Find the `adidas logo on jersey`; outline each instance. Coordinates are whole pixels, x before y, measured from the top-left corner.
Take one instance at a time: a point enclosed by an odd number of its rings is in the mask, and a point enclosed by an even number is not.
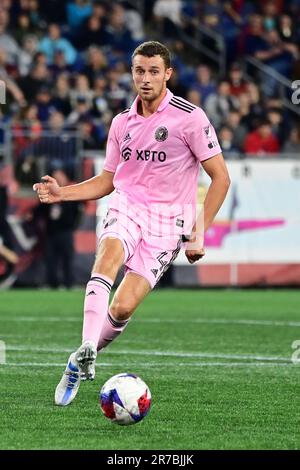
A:
[[[127,133],[127,134],[124,139],[123,142],[125,142],[131,139],[130,133]]]

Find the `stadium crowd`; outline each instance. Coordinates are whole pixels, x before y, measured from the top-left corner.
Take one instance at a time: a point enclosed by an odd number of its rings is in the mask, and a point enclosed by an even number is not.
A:
[[[49,159],[53,158],[60,147],[44,139],[42,132],[45,127],[51,130],[51,140],[64,140],[64,150],[68,155],[68,165],[72,165],[75,144],[71,136],[66,143],[66,130],[76,130],[80,132],[83,148],[87,150],[104,150],[109,127],[113,116],[131,105],[135,95],[131,82],[130,66],[132,50],[143,40],[156,39],[166,43],[172,50],[175,70],[169,84],[171,91],[204,108],[216,128],[226,158],[240,158],[246,153],[259,156],[277,155],[281,152],[300,152],[300,127],[294,114],[283,107],[276,81],[246,74],[244,61],[245,55],[251,55],[289,79],[300,79],[300,0],[247,1],[243,0],[222,1],[218,0],[153,0],[142,2],[83,0],[0,0],[0,78],[6,82],[8,93],[7,105],[0,110],[0,125],[10,124],[14,138],[14,156],[18,165],[36,158],[50,148]],[[202,25],[224,37],[227,73],[221,77],[217,66],[203,55],[184,46],[183,35],[197,39],[197,29]],[[210,36],[201,36],[211,50],[217,47]],[[135,8],[139,3],[142,9]]]

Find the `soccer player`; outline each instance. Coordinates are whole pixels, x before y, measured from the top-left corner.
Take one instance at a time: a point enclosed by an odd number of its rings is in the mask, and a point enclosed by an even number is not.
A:
[[[43,182],[34,185],[41,203],[49,204],[64,201],[88,200],[101,198],[113,192],[109,204],[109,210],[100,235],[97,253],[90,280],[87,284],[84,309],[82,344],[70,357],[65,370],[55,392],[55,404],[63,406],[68,405],[76,396],[81,380],[94,379],[97,352],[101,351],[124,331],[133,312],[155,285],[178,254],[183,242],[188,262],[193,263],[204,256],[203,235],[212,222],[224,200],[230,184],[229,176],[214,129],[202,109],[179,97],[174,96],[167,88],[167,83],[172,73],[169,50],[159,42],[149,41],[137,46],[132,56],[132,74],[137,96],[130,108],[120,113],[113,119],[108,137],[105,163],[102,173],[82,183],[60,187],[53,177],[43,176]],[[202,211],[196,218],[196,202],[197,186],[200,163],[211,180]],[[125,274],[109,306],[109,295],[121,265],[125,265]]]

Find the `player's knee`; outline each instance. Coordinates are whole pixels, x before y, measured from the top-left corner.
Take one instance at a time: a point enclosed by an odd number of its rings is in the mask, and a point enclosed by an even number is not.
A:
[[[110,246],[108,243],[103,246],[101,246],[96,258],[94,267],[94,271],[99,272],[103,272],[108,268],[118,270],[123,261],[124,256],[124,252],[122,247],[117,246],[117,247]]]
[[[121,300],[114,301],[110,308],[110,311],[112,315],[116,320],[123,321],[129,319],[132,314],[134,310],[134,304],[130,302]]]
[[[116,270],[114,269],[119,269],[120,263],[119,258],[108,252],[105,252],[98,256],[97,255],[94,266],[93,271],[98,272],[106,272],[108,268],[111,269]]]

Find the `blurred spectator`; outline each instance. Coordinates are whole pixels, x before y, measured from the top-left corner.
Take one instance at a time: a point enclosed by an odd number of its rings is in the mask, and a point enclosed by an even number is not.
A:
[[[286,153],[298,154],[297,155],[299,159],[300,156],[300,128],[299,124],[292,128],[289,138],[284,145],[282,151]]]
[[[93,45],[97,46],[101,46],[109,44],[109,36],[106,30],[106,22],[100,17],[93,14],[83,23],[77,35],[73,38],[73,42],[79,50],[86,50],[89,46]]]
[[[232,20],[234,24],[238,25],[242,25],[243,23],[243,13],[245,13],[244,9],[245,5],[246,2],[242,1],[236,1],[232,0],[234,1],[225,1],[223,7],[223,9],[227,16]]]
[[[15,161],[17,162],[21,154],[27,147],[40,138],[42,131],[42,125],[38,117],[38,109],[36,104],[30,104],[20,110],[19,115],[15,116],[12,125],[12,129]]]
[[[46,22],[41,11],[41,4],[40,6],[41,1],[37,0],[19,0],[19,5],[16,5],[16,2],[13,3],[13,7],[12,12],[16,14],[16,19],[20,15],[24,14],[28,16],[31,26],[36,29],[44,29],[46,26]],[[45,3],[47,2],[42,2]]]
[[[70,73],[74,70],[72,66],[67,64],[65,54],[61,51],[59,50],[55,52],[53,64],[49,65],[49,69],[51,72],[52,76],[54,80],[61,74],[66,73]]]
[[[122,4],[125,9],[125,23],[131,34],[133,39],[136,41],[141,42],[144,40],[145,32],[144,34],[143,20],[140,14],[133,6],[130,2],[123,2]]]
[[[172,67],[177,70],[179,79],[181,83],[188,84],[192,84],[195,79],[195,75],[194,66],[188,65],[184,58],[185,52],[185,45],[182,41],[178,40],[174,40],[167,43],[171,53],[172,63]]]
[[[268,0],[262,4],[263,22],[264,29],[267,31],[271,31],[275,29],[277,24],[277,19],[279,15],[279,11],[278,4],[272,0],[272,1]]]
[[[243,33],[241,38],[243,46],[241,51],[251,56],[253,56],[256,51],[260,48],[264,46],[264,37],[263,39],[264,32],[263,23],[263,19],[261,15],[257,13],[254,13],[248,17],[248,24]]]
[[[24,36],[21,44],[22,48],[19,53],[18,62],[19,72],[21,76],[25,76],[29,74],[35,55],[37,51],[38,43],[38,39],[36,35],[29,34]]]
[[[279,22],[277,28],[279,33],[280,39],[284,42],[299,44],[300,36],[299,27],[297,31],[297,29],[290,16],[285,14],[284,14],[279,17]]]
[[[46,65],[42,63],[34,63],[29,75],[19,78],[18,84],[27,100],[31,101],[35,99],[38,91],[41,87],[50,84],[51,77],[50,76],[49,71]]]
[[[235,96],[239,96],[242,92],[243,93],[247,92],[248,84],[248,83],[244,77],[243,71],[240,64],[236,62],[235,62],[231,64],[229,72],[229,76],[228,80],[230,84],[230,90],[231,94]]]
[[[9,10],[12,6],[12,1],[14,0],[2,0],[1,3],[1,7],[5,10],[9,11]]]
[[[202,105],[202,99],[201,95],[199,91],[195,89],[190,89],[187,93],[186,98],[187,100],[196,106],[201,107]]]
[[[84,74],[78,74],[76,77],[75,81],[75,85],[70,91],[71,104],[73,107],[77,105],[80,99],[82,101],[80,102],[85,102],[89,108],[92,106],[93,99],[94,93],[92,89],[90,88],[88,79],[86,75]]]
[[[235,146],[234,141],[234,134],[232,130],[229,126],[223,126],[220,130],[218,135],[218,139],[225,159],[236,159],[240,157],[240,153],[239,148]]]
[[[89,81],[90,86],[92,86],[96,78],[104,76],[107,70],[107,60],[101,48],[93,45],[88,48],[87,53],[87,63],[83,70],[83,74],[87,76]]]
[[[68,74],[63,73],[58,76],[56,80],[55,87],[53,95],[53,105],[57,111],[61,112],[66,118],[71,112],[70,95],[70,87],[69,78]]]
[[[32,26],[30,22],[30,19],[27,13],[21,13],[18,17],[16,27],[14,33],[14,37],[17,41],[19,45],[22,45],[25,36],[31,35],[35,33],[36,32]]]
[[[101,19],[102,19],[104,22],[107,15],[109,7],[107,0],[102,0],[104,1],[99,0],[95,0],[93,1],[92,10],[92,14]]]
[[[19,106],[20,107],[25,106],[26,102],[26,100],[23,92],[15,81],[11,79],[11,78],[7,72],[6,67],[6,53],[4,49],[0,48],[0,79],[4,81],[5,81],[7,90],[11,95],[13,99]],[[8,97],[8,103],[10,99],[10,98],[9,94]]]
[[[267,109],[267,118],[269,121],[271,125],[273,135],[275,135],[278,139],[281,146],[287,138],[288,136],[288,131],[287,127],[284,122],[283,117],[282,109],[275,107]]]
[[[104,118],[108,113],[111,118],[111,110],[110,112],[107,96],[106,97],[107,82],[106,78],[102,77],[98,77],[94,82],[94,88],[93,86],[94,96],[92,112],[93,116],[98,117]]]
[[[181,13],[183,5],[182,0],[156,0],[156,1],[153,7],[153,13],[156,24],[160,29],[164,37],[169,38],[175,38],[178,36],[178,32],[177,27],[181,27]]]
[[[279,141],[276,136],[272,135],[272,128],[270,122],[267,120],[263,120],[257,129],[246,136],[244,148],[244,151],[249,154],[255,154],[258,156],[264,156],[268,154],[275,154],[279,152],[280,148]]]
[[[247,134],[247,130],[246,126],[241,123],[241,116],[238,110],[233,110],[228,113],[228,114],[226,122],[228,127],[232,132],[233,136],[232,139],[232,143],[233,147],[239,151],[243,151],[244,145],[244,141]]]
[[[209,117],[214,124],[215,128],[219,128],[221,124],[225,121],[229,112],[234,109],[237,109],[238,105],[238,101],[236,97],[232,96],[230,92],[230,86],[229,82],[225,80],[221,80],[218,85],[217,92],[210,95],[207,99],[204,107]]]
[[[102,135],[102,142],[101,139],[101,135],[99,132],[99,126],[98,129],[94,126],[92,121],[84,118],[79,121],[78,125],[78,129],[82,140],[83,149],[88,150],[98,150],[99,148],[103,148],[103,140],[105,140],[105,133],[103,128]]]
[[[73,0],[67,4],[66,12],[67,20],[68,25],[71,31],[78,30],[81,25],[87,17],[89,17],[92,13],[92,4],[90,0]]]
[[[7,60],[8,64],[17,64],[18,61],[19,47],[13,36],[8,33],[7,30],[10,18],[8,11],[0,7],[0,49],[2,49],[6,52]]]
[[[203,23],[207,26],[213,29],[217,30],[219,29],[223,11],[223,7],[222,3],[218,0],[204,0],[203,5],[202,16],[203,14]]]
[[[73,287],[74,279],[74,268],[73,264],[74,256],[74,232],[78,225],[80,220],[81,208],[81,203],[77,202],[63,202],[50,205],[44,204],[38,205],[34,212],[34,219],[43,218],[45,225],[45,229],[46,243],[45,241],[47,283],[51,288],[55,289],[62,285],[69,289]],[[61,187],[70,184],[70,180],[66,172],[58,166],[51,173]]]
[[[48,128],[43,133],[40,139],[25,149],[22,153],[21,164],[32,162],[37,175],[38,180],[43,174],[47,174],[52,167],[58,165],[68,173],[73,179],[77,170],[77,141],[75,133],[66,128],[63,114],[55,110],[50,116],[48,123]]]
[[[239,51],[239,37],[241,29],[244,27],[244,19],[242,15],[243,11],[242,10],[244,2],[232,0],[228,0],[220,3],[223,4],[223,10],[219,19],[220,26],[219,27],[219,31],[222,35],[225,43],[225,47],[227,63],[230,63],[235,60]]]
[[[248,89],[246,93],[241,93],[238,97],[238,110],[241,118],[240,122],[249,130],[253,130],[257,128],[261,120],[265,115],[266,110],[261,98],[260,94],[259,89],[256,84],[250,82],[248,85]]]
[[[42,123],[47,122],[50,117],[51,114],[55,109],[53,105],[52,99],[52,95],[50,90],[48,86],[43,86],[38,89],[36,96],[36,102],[38,113],[38,118]]]
[[[184,82],[180,81],[178,72],[176,68],[174,68],[171,76],[168,82],[168,87],[172,92],[175,96],[182,96],[180,97],[186,98],[186,94],[188,89]]]
[[[34,57],[34,63],[37,64],[42,64],[44,66],[48,67],[47,63],[47,59],[46,55],[42,52],[41,51],[37,51]],[[50,81],[51,79],[53,77],[50,77]]]
[[[299,52],[298,46],[296,44],[284,42],[280,39],[278,32],[274,29],[273,29],[266,32],[261,40],[261,44],[253,50],[254,56],[265,64],[269,66],[279,73],[287,77],[291,74],[293,62],[298,58]],[[268,96],[274,96],[277,91],[277,80],[271,75],[262,72],[262,85],[264,93]]]
[[[108,100],[109,106],[113,113],[115,114],[122,111],[126,106],[126,101],[127,91],[125,87],[121,85],[120,80],[120,73],[116,67],[112,67],[108,72],[107,77],[107,85],[106,95]]]
[[[68,117],[67,116],[66,123],[70,126],[75,127],[80,120],[84,119],[88,119],[88,120],[92,118],[91,103],[83,96],[79,96],[76,98],[76,102],[71,112]]]
[[[29,0],[28,5],[28,15],[29,13],[30,22],[36,33],[37,31],[38,30],[45,29],[47,24],[46,20],[49,21],[49,17],[44,17],[41,12],[41,8],[40,3],[42,3],[42,0]]]
[[[206,65],[202,64],[196,68],[196,77],[195,81],[192,85],[193,88],[199,91],[201,96],[204,105],[208,97],[216,92],[216,84],[212,77],[212,73],[210,67]]]
[[[106,44],[116,51],[126,54],[131,54],[136,44],[134,41],[130,31],[129,30],[126,25],[125,16],[125,11],[122,5],[113,3],[108,19],[105,31],[107,35],[106,40]]]
[[[69,41],[61,36],[60,26],[55,23],[51,23],[48,27],[48,35],[42,38],[39,45],[39,50],[45,54],[47,58],[48,64],[54,64],[54,57],[56,52],[59,51],[63,53],[65,57],[67,64],[74,64],[77,57],[77,52]]]
[[[170,20],[174,23],[180,25],[181,21],[182,1],[180,0],[156,0],[156,1],[153,7],[153,13],[156,18],[160,19],[164,18],[168,18]]]
[[[19,260],[18,256],[14,250],[14,242],[13,235],[11,229],[7,220],[8,204],[8,187],[5,181],[5,177],[4,173],[6,170],[0,162],[0,258],[5,259],[8,264],[5,274],[9,274],[12,270],[13,265],[17,264]],[[1,276],[4,275],[4,272],[0,272]]]
[[[120,60],[115,63],[114,68],[119,74],[119,83],[120,85],[128,90],[131,88],[132,78],[132,74],[129,72],[128,67],[125,61]]]

